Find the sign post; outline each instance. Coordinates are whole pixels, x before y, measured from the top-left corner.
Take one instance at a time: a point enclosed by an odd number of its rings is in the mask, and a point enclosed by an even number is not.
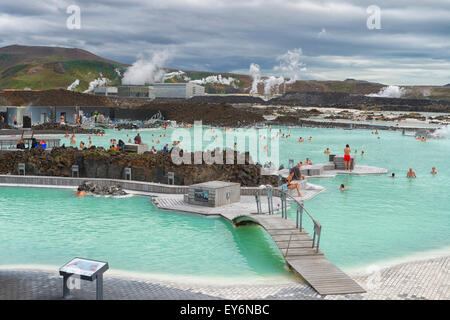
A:
[[[107,262],[98,261],[94,260],[86,259],[76,257],[64,265],[59,269],[59,273],[63,276],[63,298],[68,298],[70,295],[70,290],[76,288],[75,284],[80,284],[80,280],[92,281],[96,280],[96,300],[103,300],[103,273],[110,268]],[[74,282],[73,284],[71,281],[72,279]],[[78,283],[76,282],[78,279]]]

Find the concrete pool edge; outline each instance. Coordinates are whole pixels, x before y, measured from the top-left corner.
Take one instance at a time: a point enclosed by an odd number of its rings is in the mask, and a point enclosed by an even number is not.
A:
[[[110,273],[105,273],[105,299],[133,299],[156,300],[162,299],[169,300],[187,299],[191,300],[206,299],[227,299],[231,300],[262,299],[301,300],[305,299],[360,300],[423,300],[428,299],[449,300],[448,280],[449,276],[450,256],[408,263],[402,265],[391,267],[383,271],[376,277],[369,275],[356,277],[356,281],[367,288],[367,293],[351,295],[321,296],[308,286],[297,282],[278,284],[232,284],[178,283],[158,280],[140,279],[135,277]],[[0,266],[0,285],[4,290],[0,290],[0,300],[62,299],[61,278],[56,269],[46,271],[29,268],[19,269],[16,265],[14,269]],[[88,299],[95,296],[95,288],[87,286],[82,288],[79,292],[75,292],[75,299]]]

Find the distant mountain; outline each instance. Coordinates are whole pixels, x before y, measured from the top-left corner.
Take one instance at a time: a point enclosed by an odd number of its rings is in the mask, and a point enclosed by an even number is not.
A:
[[[115,86],[121,84],[121,77],[128,66],[119,62],[105,59],[85,50],[74,48],[12,45],[0,48],[0,89],[20,89],[29,88],[39,90],[66,88],[79,78],[80,82],[74,91],[82,92],[88,88],[90,82],[102,76],[110,80],[109,85]],[[183,70],[184,74],[175,69],[166,69],[167,72],[173,72],[173,77],[165,80],[165,82],[183,82],[196,80],[204,86],[207,93],[212,94],[235,93],[249,93],[252,83],[252,79],[249,75],[230,73],[222,73],[206,71],[193,71]],[[289,92],[309,92],[322,93],[335,92],[364,95],[378,92],[387,85],[349,78],[343,81],[331,81],[300,80],[290,84],[282,85],[274,90],[281,94]],[[401,86],[407,89],[405,98],[414,98],[419,99],[425,96],[429,99],[439,99],[450,100],[450,84],[443,86]],[[264,91],[264,84],[260,83],[257,90],[261,95]]]
[[[81,91],[87,89],[91,81],[100,77],[100,73],[105,77],[111,80],[112,85],[120,83],[120,78],[116,70],[122,72],[126,69],[126,65],[110,60],[102,58],[82,49],[56,47],[11,45],[6,47],[0,48],[0,88],[22,89],[27,88],[44,90],[43,89],[65,88],[65,89],[77,79],[81,81],[76,91]]]

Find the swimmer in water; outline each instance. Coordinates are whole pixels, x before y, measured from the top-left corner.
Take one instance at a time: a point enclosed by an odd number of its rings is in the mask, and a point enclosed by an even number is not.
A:
[[[82,189],[80,188],[82,187],[78,187],[77,192],[75,194],[76,196],[83,197],[86,195]]]
[[[416,178],[416,175],[412,168],[410,168],[408,172],[406,177],[409,178]]]
[[[435,167],[433,167],[431,172],[429,173],[432,174],[437,174],[437,170],[436,172]]]
[[[305,141],[304,140],[301,136],[298,141],[299,142],[301,143]]]
[[[328,147],[324,152],[324,154],[330,154],[330,151]]]
[[[347,191],[348,189],[349,188],[345,188],[344,184],[341,184],[339,188],[339,190],[343,191]]]
[[[391,173],[393,174],[389,177],[391,178],[395,178],[395,173]]]

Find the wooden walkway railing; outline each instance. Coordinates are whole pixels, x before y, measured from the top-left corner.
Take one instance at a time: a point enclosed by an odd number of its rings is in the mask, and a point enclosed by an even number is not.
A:
[[[364,293],[365,291],[362,287],[327,259],[319,248],[322,228],[321,224],[316,220],[312,216],[304,207],[302,203],[284,191],[280,192],[281,204],[281,216],[274,214],[273,210],[271,186],[267,190],[269,210],[269,214],[262,214],[259,194],[255,195],[258,213],[253,219],[259,223],[272,237],[282,253],[287,264],[315,289],[318,293],[323,295],[338,294],[343,294]],[[297,204],[296,219],[295,225],[292,220],[288,219],[287,210],[287,198],[289,197]],[[312,239],[303,227],[303,213],[306,213],[313,223],[313,236]]]

